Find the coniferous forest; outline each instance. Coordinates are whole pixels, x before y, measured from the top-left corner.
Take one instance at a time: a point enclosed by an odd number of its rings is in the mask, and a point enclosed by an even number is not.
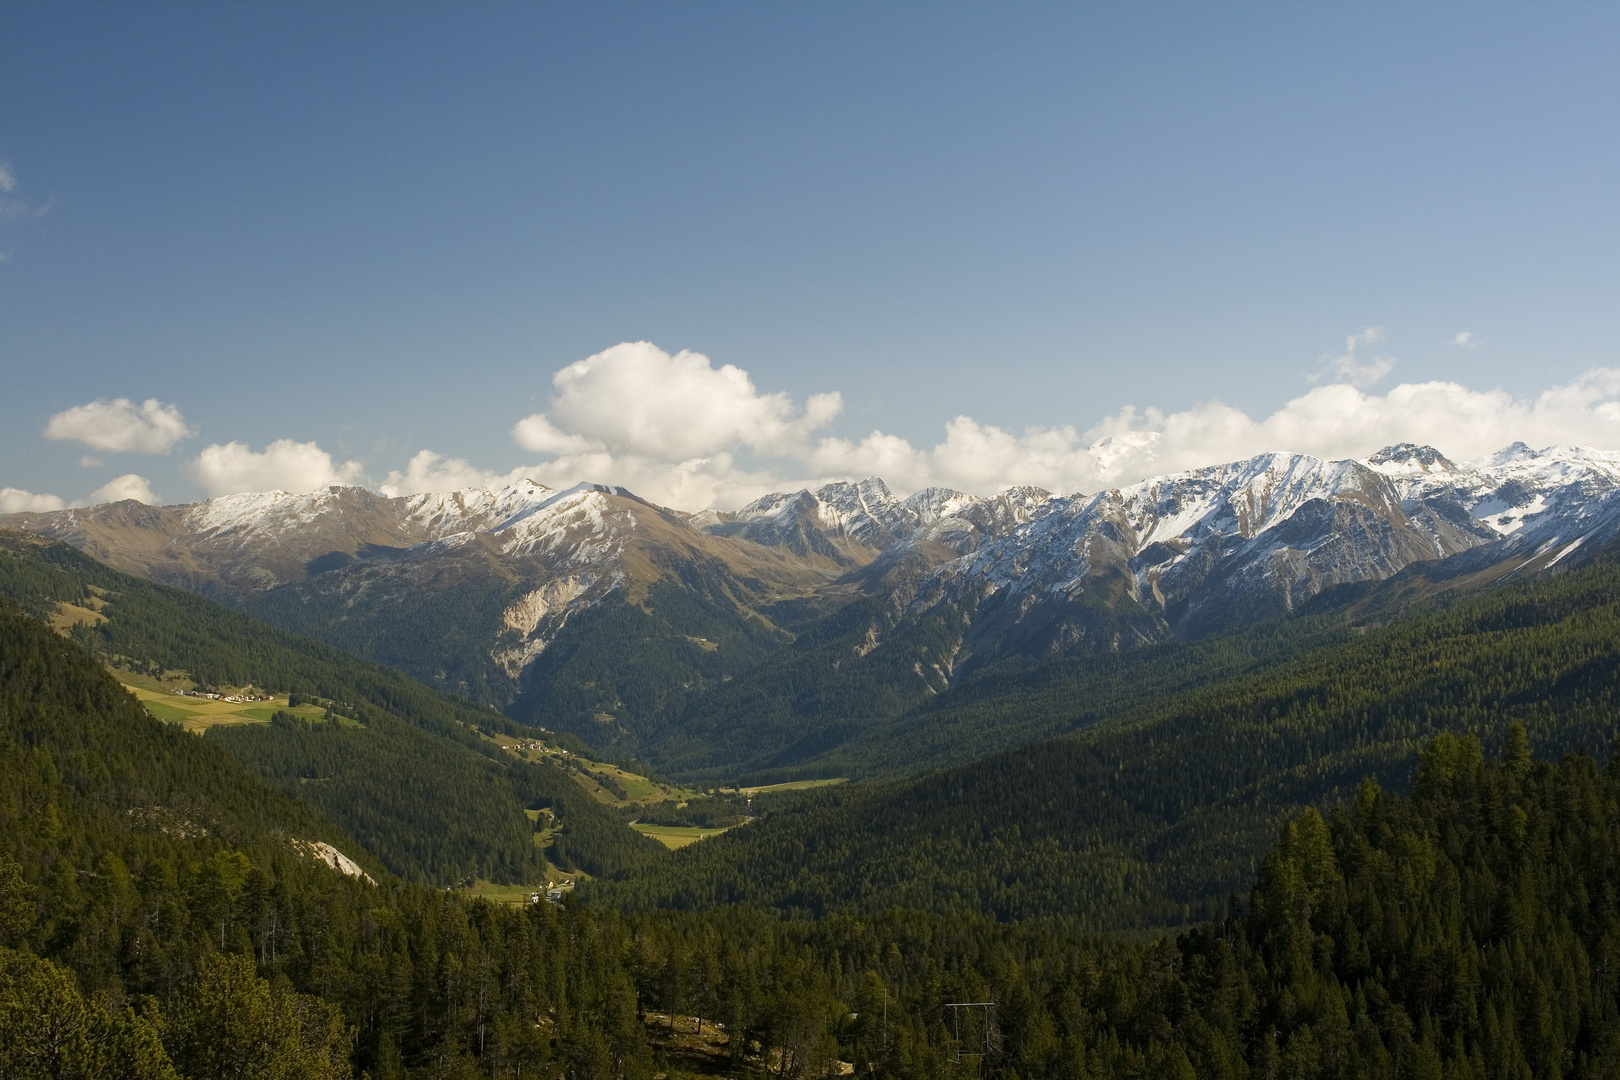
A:
[[[193,609],[58,548],[16,550],[5,564],[0,664],[0,1074],[9,1077],[821,1077],[1602,1077],[1620,1071],[1620,785],[1611,763],[1617,572],[1606,562],[1547,581],[1506,587],[1347,635],[1324,633],[1260,666],[1237,664],[1059,740],[937,773],[762,800],[755,821],[674,854],[653,846],[556,768],[504,762],[480,749],[481,715],[390,673],[199,601]],[[232,677],[272,683],[277,663],[309,693],[351,701],[358,724],[244,726],[198,738],[155,719],[106,672],[110,660],[166,666],[184,649],[198,669],[236,655]],[[444,886],[467,867],[501,867],[494,837],[539,804],[564,823],[550,852],[592,878],[564,903],[496,904]],[[102,588],[111,620],[54,633],[39,615]],[[1075,710],[1061,679],[1020,681],[1028,709]],[[307,855],[316,842],[354,856],[364,876],[344,875]],[[498,822],[448,832],[434,824],[479,812]],[[540,850],[520,828],[506,850]]]
[[[1169,938],[1109,941],[1038,921],[1015,923],[896,909],[873,917],[785,922],[746,908],[626,916],[595,906],[539,904],[510,909],[391,879],[370,886],[298,859],[276,838],[283,827],[320,832],[318,821],[234,768],[230,758],[143,716],[82,650],[12,610],[4,615],[4,830],[9,850],[0,870],[5,951],[0,954],[0,1049],[7,1076],[317,1076],[374,1075],[649,1077],[696,1065],[788,1076],[824,1075],[846,1061],[860,1074],[923,1078],[993,1071],[1005,1077],[1221,1076],[1604,1077],[1620,1066],[1620,779],[1578,753],[1556,763],[1534,760],[1521,724],[1490,763],[1474,738],[1439,735],[1422,750],[1408,797],[1364,783],[1348,807],[1304,812],[1284,826],[1252,889],[1218,917]],[[658,1019],[726,1036],[702,1056],[660,1037]],[[963,1027],[946,1006],[952,1001],[997,1003]]]

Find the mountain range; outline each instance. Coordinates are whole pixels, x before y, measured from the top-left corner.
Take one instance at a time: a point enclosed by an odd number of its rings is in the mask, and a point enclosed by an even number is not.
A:
[[[525,481],[506,488],[388,498],[361,488],[243,494],[165,508],[126,502],[0,519],[72,545],[117,568],[222,600],[266,621],[397,667],[442,690],[676,772],[786,768],[812,762],[873,727],[1000,668],[1198,639],[1301,609],[1326,590],[1401,576],[1422,578],[1425,590],[1514,579],[1571,566],[1615,536],[1620,520],[1620,454],[1582,448],[1512,446],[1474,462],[1457,464],[1432,448],[1402,443],[1357,461],[1272,453],[1082,496],[1018,487],[988,498],[932,487],[901,500],[878,478],[765,496],[734,512],[692,514],[656,506],[621,488],[585,483],[562,491]]]
[[[1006,1076],[1425,1075],[1611,1075],[1620,1056],[1612,980],[1594,976],[1613,949],[1618,774],[1584,752],[1613,738],[1620,600],[1611,457],[1583,450],[1510,451],[1464,467],[1422,447],[1398,447],[1357,463],[1270,456],[1083,498],[1020,490],[985,500],[932,491],[900,501],[876,481],[775,497],[730,515],[680,515],[611,488],[459,494],[443,517],[351,490],[303,499],[305,515],[246,514],[233,531],[186,526],[215,508],[107,508],[78,515],[116,553],[115,513],[165,519],[201,590],[356,640],[499,658],[474,618],[492,609],[515,644],[535,644],[500,713],[201,596],[115,570],[62,542],[0,530],[0,836],[0,1072],[61,1075],[515,1075],[844,1075],[941,1076],[974,1045],[940,1020],[944,1001],[997,1002],[999,1034],[981,1045]],[[663,786],[638,803],[568,737],[527,728],[516,717],[560,719],[695,777],[746,770],[867,776],[866,782],[763,792]],[[187,688],[249,687],[262,712],[191,735],[159,722]],[[580,884],[563,904],[524,901],[562,869]],[[646,829],[720,834],[671,852]],[[512,626],[503,588],[530,602],[531,629]],[[244,587],[280,564],[289,580]]]

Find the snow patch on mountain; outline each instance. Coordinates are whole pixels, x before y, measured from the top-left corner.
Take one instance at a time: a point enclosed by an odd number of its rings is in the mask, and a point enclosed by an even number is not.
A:
[[[1620,454],[1567,446],[1534,451],[1520,445],[1463,466],[1451,461],[1434,448],[1402,443],[1360,460],[1325,461],[1307,455],[1279,453],[1158,477],[1093,495],[1048,497],[1028,520],[934,571],[932,582],[916,589],[913,604],[922,609],[946,599],[994,605],[999,620],[1072,619],[1084,593],[1110,599],[1120,592],[1168,622],[1165,632],[1245,613],[1289,610],[1332,584],[1385,578],[1412,564],[1479,550],[1481,559],[1523,556],[1543,569],[1569,556],[1586,538],[1605,530],[1620,535]]]
[[[330,507],[332,492],[328,490],[301,495],[277,490],[268,492],[244,493],[216,497],[194,505],[186,516],[191,529],[201,532],[251,531],[267,527],[282,531],[295,529],[314,520]]]
[[[466,489],[445,493],[415,495],[407,498],[403,516],[434,535],[464,531],[488,531],[498,522],[510,520],[522,515],[526,508],[539,506],[556,493],[553,489],[529,480],[522,480],[497,491]]]
[[[608,497],[621,494],[618,489],[582,484],[558,493],[498,524],[491,530],[501,540],[502,550],[509,554],[543,554],[559,557],[569,567],[582,568],[596,566],[619,555],[625,542],[636,529],[635,515],[624,503]]]

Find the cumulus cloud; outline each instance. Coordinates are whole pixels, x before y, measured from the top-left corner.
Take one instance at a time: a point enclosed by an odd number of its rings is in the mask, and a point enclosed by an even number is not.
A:
[[[518,472],[541,483],[562,487],[582,479],[622,485],[653,501],[689,510],[738,505],[782,485],[780,472],[742,464],[738,457],[804,459],[811,450],[810,436],[830,423],[843,409],[840,393],[812,394],[800,409],[785,392],[761,393],[743,369],[727,363],[717,368],[707,356],[687,350],[671,355],[649,342],[625,342],[563,368],[552,379],[553,398],[549,410],[523,418],[512,429],[513,438],[523,449],[556,457]]]
[[[103,503],[132,500],[150,505],[156,504],[159,500],[152,491],[146,477],[131,473],[113,479],[82,500],[75,502],[73,506],[80,507],[98,505]]]
[[[585,479],[623,485],[654,501],[688,510],[732,508],[767,492],[877,474],[902,494],[934,484],[984,494],[1026,483],[1064,492],[1094,491],[1164,474],[1283,449],[1328,458],[1361,457],[1403,440],[1431,444],[1462,461],[1521,440],[1538,446],[1572,442],[1620,448],[1620,369],[1597,369],[1527,400],[1444,381],[1399,384],[1382,394],[1368,393],[1366,384],[1388,374],[1395,361],[1377,351],[1383,331],[1370,328],[1348,337],[1344,353],[1325,358],[1318,385],[1267,416],[1256,417],[1216,400],[1177,412],[1128,405],[1086,428],[1075,425],[1010,431],[960,415],[946,424],[942,441],[922,447],[878,430],[858,440],[818,434],[842,404],[836,394],[817,395],[800,411],[784,393],[760,393],[743,370],[689,352],[671,356],[646,343],[621,345],[564,369],[552,381],[557,394],[551,410],[521,420],[512,433],[522,447],[554,458],[504,475],[425,451],[389,480],[398,490],[443,490],[457,486],[499,486],[520,475],[557,487]]]
[[[441,493],[467,489],[498,490],[531,475],[536,469],[520,467],[504,474],[477,468],[464,459],[447,457],[430,450],[422,450],[412,457],[405,470],[391,470],[378,488],[379,492],[391,498],[422,493]]]
[[[1481,344],[1481,340],[1473,332],[1467,331],[1460,331],[1454,337],[1451,342],[1453,345],[1465,348],[1476,348]]]
[[[48,494],[37,494],[21,489],[9,487],[0,487],[0,514],[8,514],[28,512],[45,512],[63,509],[66,503],[59,496]]]
[[[1620,448],[1620,369],[1596,369],[1568,384],[1554,387],[1531,399],[1517,399],[1502,390],[1477,391],[1454,382],[1407,383],[1376,396],[1346,383],[1317,387],[1261,419],[1214,400],[1180,412],[1125,407],[1084,432],[1071,427],[1028,430],[1019,436],[960,416],[947,425],[945,441],[925,450],[877,432],[858,443],[823,439],[807,461],[821,471],[858,475],[875,471],[903,490],[935,484],[983,493],[1026,482],[1060,491],[1091,491],[1275,450],[1299,452],[1331,459],[1363,457],[1384,446],[1407,441],[1434,445],[1453,458],[1466,461],[1520,440],[1539,446],[1573,443]]]
[[[188,476],[213,496],[249,491],[285,490],[294,493],[303,493],[329,486],[358,484],[362,478],[362,466],[356,460],[334,465],[331,456],[314,442],[298,442],[285,437],[269,444],[263,452],[257,452],[240,442],[210,445],[185,467]]]
[[[1217,402],[1167,416],[1155,410],[1123,410],[1086,433],[1095,440],[1124,436],[1137,439],[1138,447],[1115,461],[1110,471],[1124,481],[1272,450],[1293,450],[1327,458],[1362,457],[1385,445],[1406,441],[1431,444],[1459,461],[1480,456],[1519,440],[1538,446],[1573,443],[1620,447],[1620,369],[1594,369],[1570,383],[1552,388],[1531,399],[1517,399],[1502,390],[1477,391],[1451,381],[1400,384],[1383,395],[1371,395],[1349,385],[1323,386],[1293,400],[1268,417],[1257,420]]]
[[[786,393],[760,394],[745,371],[728,363],[716,369],[705,355],[685,350],[672,356],[649,342],[626,342],[563,368],[552,377],[555,394],[549,414],[539,412],[519,422],[512,432],[521,447],[542,453],[577,454],[601,451],[655,459],[686,461],[741,446],[759,454],[791,453],[815,430],[825,426],[843,409],[839,393],[813,394],[800,414]]]
[[[195,433],[186,424],[177,406],[149,398],[138,407],[126,397],[109,401],[101,399],[54,414],[49,420],[44,434],[46,439],[76,441],[97,450],[112,452],[166,453],[178,442]]]
[[[1382,327],[1367,327],[1360,334],[1347,335],[1345,353],[1322,357],[1323,367],[1310,378],[1312,382],[1325,382],[1344,383],[1357,387],[1370,386],[1385,377],[1395,366],[1395,357],[1382,354],[1367,356],[1367,350],[1377,346],[1384,338]]]

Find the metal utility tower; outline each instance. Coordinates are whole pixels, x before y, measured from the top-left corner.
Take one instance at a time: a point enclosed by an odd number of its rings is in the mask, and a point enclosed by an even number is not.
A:
[[[951,1029],[956,1045],[955,1063],[976,1063],[978,1075],[988,1078],[997,1075],[1002,1051],[1001,1034],[995,1020],[996,1003],[992,1001],[945,1003],[944,1007],[949,1011]]]

